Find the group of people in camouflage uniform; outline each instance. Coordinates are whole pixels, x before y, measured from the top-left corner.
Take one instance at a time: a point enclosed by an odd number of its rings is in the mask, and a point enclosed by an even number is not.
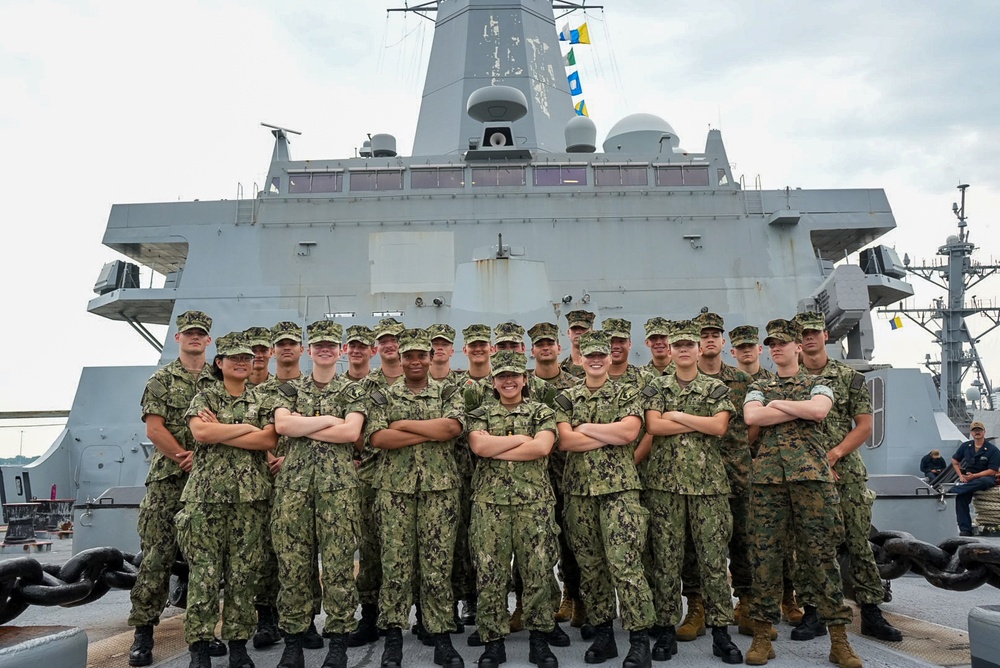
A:
[[[644,327],[652,361],[641,368],[629,363],[632,323],[610,317],[595,331],[593,314],[579,309],[566,314],[572,353],[560,362],[559,326],[543,321],[528,330],[535,367],[529,371],[524,328],[514,323],[469,326],[462,332],[468,371],[450,369],[457,332],[447,324],[411,330],[390,317],[371,328],[320,320],[305,329],[289,321],[218,337],[213,362],[206,361],[212,318],[196,310],[177,316],[178,359],[152,375],[142,397],[143,418],[154,446],[138,527],[144,556],[132,595],[131,625],[136,627],[129,665],[152,663],[153,631],[166,602],[170,572],[179,549],[190,569],[185,630],[193,668],[206,668],[213,656],[228,654],[230,668],[251,668],[246,642],[259,648],[285,641],[278,668],[302,668],[305,649],[328,648],[323,668],[346,667],[348,648],[383,640],[382,668],[400,668],[412,604],[417,606],[417,635],[434,649],[434,663],[451,668],[465,665],[449,635],[475,623],[468,644],[483,647],[479,668],[494,668],[507,661],[505,636],[525,628],[529,630],[529,662],[544,668],[559,666],[552,648],[571,644],[558,622],[570,621],[591,643],[583,659],[599,664],[619,655],[611,623],[617,616],[630,638],[623,668],[640,668],[673,658],[681,642],[712,632],[712,653],[728,664],[745,662],[727,627],[754,636],[745,663],[761,666],[774,656],[775,622],[788,618],[796,641],[831,634],[830,661],[842,667],[863,665],[845,636],[852,612],[844,604],[836,549],[846,545],[864,634],[892,641],[902,639],[877,608],[884,593],[868,540],[872,500],[858,448],[871,432],[871,406],[863,375],[827,356],[825,319],[814,312],[768,322],[765,341],[778,372],[762,369],[758,328],[746,324],[729,331],[736,367],[723,363],[724,320],[709,311],[684,322],[651,317]],[[313,371],[303,376],[299,362],[307,350]],[[313,620],[322,609],[327,615],[321,636]],[[222,641],[214,637],[222,599]],[[347,356],[347,373],[335,373],[342,354]],[[512,589],[517,602],[512,615],[506,602]]]

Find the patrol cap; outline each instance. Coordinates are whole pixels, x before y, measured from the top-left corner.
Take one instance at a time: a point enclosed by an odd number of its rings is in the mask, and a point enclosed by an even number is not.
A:
[[[656,335],[660,335],[669,336],[674,324],[673,322],[661,317],[653,317],[645,322],[645,334],[646,338]]]
[[[981,421],[973,421],[970,426],[970,431],[977,429],[981,429],[985,431],[985,426],[983,422]]]
[[[527,366],[527,360],[525,354],[515,351],[499,351],[490,356],[491,366],[491,372],[494,376],[500,373],[524,373]]]
[[[605,318],[602,323],[602,329],[610,337],[614,337],[627,339],[631,339],[631,322],[627,320],[619,318]]]
[[[202,311],[196,310],[189,310],[177,316],[176,323],[178,332],[184,332],[191,329],[201,329],[207,333],[210,333],[212,322],[212,318]]]
[[[401,355],[406,352],[411,351],[417,351],[430,352],[432,348],[431,345],[431,339],[426,329],[412,328],[410,329],[405,329],[398,334],[399,352]]]
[[[341,344],[343,332],[343,328],[341,324],[330,320],[319,320],[307,326],[307,335],[310,345],[322,342]]]
[[[528,335],[533,345],[537,344],[539,341],[548,339],[559,342],[559,330],[557,324],[546,322],[540,322],[532,326],[528,331]]]
[[[484,324],[472,324],[462,330],[465,345],[474,342],[483,341],[487,343],[491,343],[491,330],[489,326]]]
[[[610,355],[610,337],[606,332],[599,330],[593,330],[581,334],[579,341],[581,353],[584,356],[598,353],[606,355]]]
[[[693,323],[701,329],[716,329],[725,332],[724,319],[718,314],[710,312],[705,313],[702,313],[693,319]]]
[[[690,320],[676,321],[669,335],[669,343],[674,344],[683,341],[699,343],[701,339],[701,327],[694,321]]]
[[[802,329],[799,323],[793,320],[776,319],[768,322],[766,328],[767,336],[764,340],[764,345],[769,345],[772,340],[783,342],[797,342],[801,341]]]
[[[376,340],[384,336],[390,335],[398,337],[405,328],[404,324],[397,321],[395,318],[390,317],[381,319],[374,329],[374,335]]]
[[[585,310],[576,310],[568,312],[566,316],[569,328],[576,326],[585,327],[589,329],[593,327],[596,316],[595,314]]]
[[[374,332],[371,328],[363,325],[352,325],[347,328],[345,336],[345,343],[357,342],[367,346],[373,346],[375,341]]]
[[[497,324],[493,331],[495,343],[509,342],[524,343],[525,330],[522,326],[512,322],[504,322]]]
[[[247,341],[248,345],[252,347],[257,346],[271,347],[271,330],[268,328],[255,326],[244,330],[243,334]]]
[[[748,325],[742,325],[735,328],[729,332],[730,343],[735,347],[746,344],[759,344],[759,330],[756,326]]]
[[[433,324],[426,329],[432,341],[436,338],[442,338],[446,340],[450,343],[454,343],[456,336],[456,331],[452,326],[445,324]]]
[[[272,345],[276,345],[282,340],[289,340],[296,341],[300,344],[304,343],[303,328],[296,323],[289,321],[283,321],[274,325],[271,329],[270,337]]]
[[[825,316],[821,313],[815,312],[801,312],[794,316],[793,320],[801,325],[802,330],[807,330],[824,331],[826,328]]]
[[[243,354],[248,355],[253,355],[251,347],[243,332],[230,332],[229,334],[219,337],[216,341],[217,354],[226,357]]]

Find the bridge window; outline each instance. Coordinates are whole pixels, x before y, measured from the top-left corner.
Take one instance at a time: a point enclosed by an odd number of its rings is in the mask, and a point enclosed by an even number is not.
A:
[[[533,180],[535,186],[581,185],[587,185],[587,178],[586,167],[562,165],[563,166],[535,166],[533,170]]]
[[[627,165],[594,165],[595,186],[648,186],[648,173],[647,166]]]
[[[352,171],[350,177],[350,191],[370,191],[401,190],[403,171],[393,169],[391,170],[372,170]]]
[[[681,166],[656,166],[656,185],[661,186],[709,186],[709,174],[707,166],[698,166],[685,165]]]
[[[446,168],[411,168],[411,187],[415,189],[434,188],[463,188],[465,184],[465,169],[458,167],[450,167]]]
[[[525,171],[524,167],[518,166],[503,166],[501,167],[474,167],[472,170],[472,184],[474,187],[487,186],[522,186],[526,185]]]
[[[872,433],[867,440],[866,447],[870,449],[874,449],[879,447],[883,444],[885,435],[885,383],[883,378],[876,376],[867,381],[872,403],[873,425]]]
[[[341,172],[331,173],[297,173],[291,172],[289,176],[289,194],[298,194],[339,192],[342,190],[343,176]]]

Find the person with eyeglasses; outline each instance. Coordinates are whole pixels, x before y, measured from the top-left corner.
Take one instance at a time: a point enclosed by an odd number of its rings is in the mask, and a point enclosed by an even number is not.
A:
[[[997,485],[997,474],[1000,469],[1000,450],[986,439],[985,424],[980,421],[973,421],[970,427],[971,439],[962,443],[952,458],[952,465],[959,477],[959,483],[950,489],[956,495],[955,504],[960,536],[974,536],[971,516],[969,507],[975,492],[991,488]]]

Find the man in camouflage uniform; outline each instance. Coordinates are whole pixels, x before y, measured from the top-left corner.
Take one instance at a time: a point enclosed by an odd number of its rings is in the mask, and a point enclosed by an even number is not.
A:
[[[406,327],[391,317],[382,319],[375,328],[376,351],[380,360],[380,366],[371,372],[372,379],[378,387],[387,387],[397,381],[403,374],[399,350],[398,336]]]
[[[567,313],[567,332],[571,346],[571,353],[559,364],[562,370],[581,379],[585,374],[583,367],[583,357],[580,351],[579,340],[580,335],[591,330],[596,317],[594,313],[584,310],[575,310]]]
[[[653,447],[645,471],[643,501],[650,514],[650,538],[653,557],[653,586],[656,591],[657,624],[663,627],[653,650],[654,660],[669,660],[676,651],[675,626],[680,619],[680,576],[687,549],[674,538],[685,534],[691,538],[692,556],[699,570],[699,580],[703,585],[707,625],[713,628],[713,653],[727,663],[742,663],[743,657],[729,635],[727,627],[732,621],[731,593],[726,575],[727,557],[732,525],[729,497],[730,488],[719,437],[725,434],[734,408],[729,398],[730,390],[723,382],[698,372],[700,327],[689,320],[676,323],[670,335],[671,355],[676,367],[675,374],[655,377],[642,391],[647,431],[654,435]]]
[[[211,342],[210,332],[212,319],[202,311],[187,311],[177,316],[175,339],[180,348],[179,358],[159,370],[148,380],[141,400],[142,418],[146,425],[146,435],[155,447],[146,481],[146,493],[140,506],[137,526],[144,558],[130,594],[132,605],[128,623],[136,628],[134,642],[130,650],[129,666],[144,666],[152,664],[153,630],[166,604],[171,570],[177,556],[174,517],[181,507],[180,499],[191,468],[194,442],[184,416],[196,392],[217,382],[206,362],[206,349]]]
[[[348,360],[348,367],[343,379],[353,382],[363,382],[371,372],[371,360],[376,352],[374,331],[369,327],[361,325],[353,325],[348,327],[345,333],[344,353]]]
[[[760,448],[752,462],[750,511],[752,580],[749,616],[753,623],[754,639],[745,661],[751,665],[762,665],[775,656],[770,637],[771,626],[779,620],[782,591],[783,555],[794,549],[801,562],[811,565],[800,575],[809,581],[819,612],[829,627],[831,638],[830,661],[844,668],[859,668],[863,665],[847,641],[846,626],[851,620],[851,610],[844,604],[836,550],[843,537],[843,525],[839,516],[839,497],[826,453],[826,432],[822,422],[833,407],[833,391],[820,379],[800,371],[797,358],[801,349],[801,327],[794,321],[777,319],[768,322],[765,342],[778,369],[775,380],[753,382],[747,394],[743,413],[748,425],[760,425]]]
[[[254,356],[253,364],[248,382],[248,386],[252,388],[267,381],[270,375],[269,364],[272,354],[271,332],[269,328],[254,326],[243,331],[243,335],[250,346]]]
[[[884,595],[881,578],[869,542],[872,508],[875,495],[867,486],[867,471],[858,449],[872,434],[872,409],[870,395],[864,376],[840,361],[829,359],[826,350],[827,334],[824,316],[816,311],[796,314],[795,319],[803,328],[802,361],[803,371],[821,378],[834,391],[834,405],[825,421],[828,434],[827,457],[836,479],[846,543],[854,589],[854,597],[861,609],[861,633],[881,640],[897,642],[902,640],[902,633],[885,620],[878,606]],[[807,585],[799,589],[807,610],[805,616],[793,633],[793,639],[810,639],[823,631],[812,604],[814,596]]]
[[[673,322],[661,317],[652,317],[644,324],[645,334],[645,344],[650,351],[651,357],[650,362],[640,368],[640,372],[649,378],[669,373],[671,358],[669,343],[669,336],[673,326]]]
[[[613,380],[629,384],[637,384],[640,389],[645,385],[645,378],[638,367],[628,362],[632,344],[631,337],[631,322],[627,320],[618,318],[607,318],[602,323],[602,330],[610,335],[611,347],[611,366],[609,370],[609,377]]]
[[[461,371],[451,368],[451,359],[454,354],[454,343],[456,336],[456,330],[448,324],[433,324],[426,329],[431,337],[432,352],[430,372],[431,378],[440,382],[456,385],[460,379]]]
[[[312,577],[317,552],[322,560],[321,579],[326,620],[324,630],[331,640],[324,668],[346,668],[347,635],[356,627],[355,612],[358,602],[353,569],[353,558],[359,530],[358,483],[352,456],[365,420],[364,390],[357,384],[336,378],[336,363],[341,355],[342,325],[325,319],[310,324],[306,331],[314,370],[310,375],[279,387],[280,402],[272,415],[278,433],[291,439],[287,455],[275,483],[276,491],[272,516],[272,536],[278,560],[281,587],[278,599],[279,623],[285,634],[285,648],[277,668],[297,668],[303,665],[303,636],[314,623]]]
[[[465,416],[459,391],[429,378],[431,343],[426,330],[408,329],[399,334],[399,350],[402,356],[403,381],[372,393],[370,418],[366,430],[372,445],[383,451],[378,467],[376,505],[381,529],[383,582],[380,592],[380,628],[386,629],[383,668],[399,668],[402,661],[402,627],[408,624],[415,564],[420,564],[420,600],[425,628],[435,639],[434,663],[452,668],[465,665],[461,657],[454,649],[448,632],[453,622],[451,575],[454,553],[455,528],[459,515],[459,476],[453,440],[463,432]]]
[[[488,377],[490,372],[490,357],[493,352],[491,327],[484,324],[472,324],[462,330],[463,336],[463,351],[469,362],[469,369],[460,376],[460,385],[464,388],[469,386],[473,383]]]
[[[565,518],[569,541],[580,567],[582,593],[590,620],[596,623],[596,638],[584,656],[587,663],[601,663],[618,655],[612,627],[617,593],[623,628],[630,631],[630,648],[623,665],[628,668],[651,665],[648,630],[655,620],[651,592],[643,572],[641,559],[647,528],[648,513],[640,504],[640,483],[634,461],[633,444],[642,426],[642,408],[638,388],[611,380],[608,376],[610,365],[610,338],[605,332],[587,332],[579,340],[586,375],[585,382],[563,391],[555,400],[560,449],[569,452],[564,476]]]

